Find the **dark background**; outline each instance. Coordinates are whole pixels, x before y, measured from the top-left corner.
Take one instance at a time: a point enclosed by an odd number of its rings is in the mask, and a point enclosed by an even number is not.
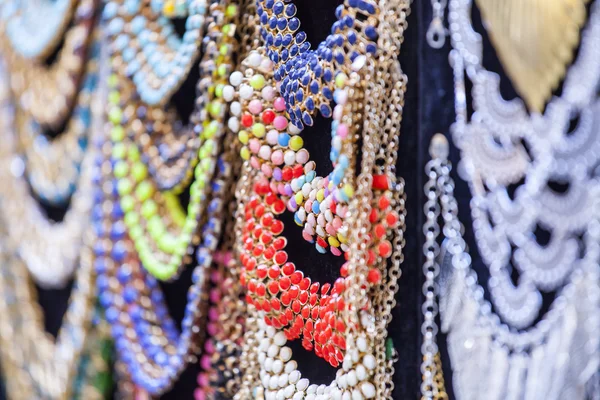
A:
[[[431,136],[438,131],[446,134],[454,118],[452,72],[448,63],[449,39],[442,50],[431,49],[424,38],[431,19],[431,6],[427,0],[417,0],[413,2],[403,46],[399,57],[404,73],[409,77],[400,140],[398,172],[406,181],[407,204],[407,221],[405,258],[397,301],[389,331],[399,355],[394,378],[394,399],[420,399],[420,344],[422,265],[422,238],[424,166],[428,159],[428,147]],[[321,282],[333,282],[338,275],[340,260],[333,256],[318,254],[313,245],[304,241],[300,234],[301,229],[292,222],[292,213],[286,213],[284,218],[290,258],[309,276]],[[298,16],[313,48],[326,37],[334,20],[334,10],[341,0],[297,0]],[[326,173],[332,168],[329,159],[330,121],[317,116],[315,125],[304,131],[305,144],[318,167],[317,172]],[[66,308],[70,287],[61,290],[39,290],[39,301],[44,310],[46,329],[56,335]],[[335,370],[324,361],[300,347],[300,340],[291,345],[302,374],[315,383],[327,383],[335,377]],[[168,304],[174,318],[180,321],[183,316],[186,289],[190,284],[191,267],[177,282],[164,285]],[[192,399],[199,367],[191,365],[172,390],[161,399]],[[185,85],[172,99],[183,116],[191,111],[198,73],[197,69],[192,72]],[[467,188],[459,183],[457,191],[463,219],[469,217],[468,206],[469,195]],[[451,378],[443,338],[440,338],[447,388],[451,395]],[[490,46],[485,46],[488,68],[502,72]],[[503,91],[511,98],[514,93],[507,79],[503,79]],[[63,210],[49,209],[49,215],[59,220]],[[472,243],[467,218],[467,241]],[[457,154],[453,148],[451,157],[456,160]]]

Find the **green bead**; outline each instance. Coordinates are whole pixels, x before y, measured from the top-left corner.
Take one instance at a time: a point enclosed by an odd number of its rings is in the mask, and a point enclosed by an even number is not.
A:
[[[219,49],[219,53],[222,55],[227,55],[227,54],[229,50],[229,46],[226,44],[222,44]]]
[[[137,225],[136,226],[132,226],[129,231],[129,233],[130,237],[134,240],[138,240],[143,237],[143,229],[141,226]]]
[[[236,5],[228,5],[225,13],[227,17],[233,17],[237,15],[238,10]]]
[[[114,169],[114,176],[117,178],[124,178],[127,174],[129,170],[129,166],[128,165],[125,161],[121,160],[115,164]]]
[[[154,192],[154,189],[150,182],[146,181],[142,181],[137,187],[135,193],[136,191],[136,196],[138,200],[143,202],[144,201],[150,198]]]
[[[132,188],[132,184],[130,180],[128,179],[123,178],[119,179],[117,183],[117,187],[119,195],[123,196],[128,194],[131,193]]]
[[[266,132],[266,128],[265,128],[264,124],[260,123],[255,123],[252,127],[252,132],[255,137],[260,138],[264,137]]]
[[[213,120],[205,127],[204,134],[205,138],[210,139],[214,137],[217,133],[219,129],[219,124],[218,122]]]
[[[265,78],[260,74],[255,74],[250,80],[250,86],[256,90],[261,90],[265,85]]]
[[[111,90],[108,97],[110,103],[114,105],[116,105],[119,103],[120,99],[120,95],[118,91],[114,90]]]
[[[393,342],[391,338],[387,338],[385,344],[386,361],[387,360],[391,360],[393,357],[394,349]]]
[[[122,143],[118,143],[113,146],[112,153],[112,157],[116,159],[123,159],[125,156],[126,152],[126,148],[124,144]]]
[[[209,104],[209,111],[212,117],[217,117],[221,114],[222,106],[221,108],[221,103],[217,101],[214,101]],[[213,121],[210,123],[215,122],[217,121]]]
[[[117,75],[115,74],[111,74],[108,79],[108,84],[112,87],[113,87],[117,86],[119,79]]]
[[[243,160],[248,160],[250,157],[250,152],[248,148],[249,147],[244,146],[240,151],[240,155]]]
[[[220,98],[222,97],[224,85],[222,84],[218,84],[215,89],[215,95]]]
[[[225,25],[224,25],[222,29],[222,33],[225,35],[228,35],[231,30],[232,29],[231,24],[227,24]]]
[[[289,147],[293,150],[296,151],[300,150],[303,146],[303,141],[302,137],[298,136],[294,136],[290,139],[289,143]]]
[[[158,212],[158,207],[154,200],[149,199],[145,201],[144,202],[141,207],[141,212],[143,217],[148,220]]]
[[[128,149],[128,159],[133,162],[141,160],[140,159],[140,153],[138,147],[134,145],[130,145]]]
[[[115,106],[113,106],[109,111],[109,120],[115,125],[120,124],[120,123],[122,119],[122,112],[120,108]]]
[[[114,142],[118,142],[122,141],[125,137],[125,132],[122,126],[120,125],[116,125],[111,128],[111,140]]]
[[[238,132],[238,137],[239,141],[243,144],[247,144],[249,140],[249,136],[247,132],[248,131],[242,130]]]
[[[217,72],[220,77],[222,77],[226,75],[227,73],[227,66],[226,64],[222,64],[217,68]]]
[[[134,212],[130,210],[129,211],[125,211],[124,221],[125,223],[128,227],[132,227],[139,224],[139,215],[135,212]],[[130,196],[126,196],[130,199],[131,199],[133,205],[133,198]],[[124,197],[121,201],[121,205],[123,205],[123,203]]]
[[[145,165],[141,162],[136,162],[132,167],[132,168],[131,172],[134,179],[138,182],[139,182],[146,178],[147,174],[147,169]]]

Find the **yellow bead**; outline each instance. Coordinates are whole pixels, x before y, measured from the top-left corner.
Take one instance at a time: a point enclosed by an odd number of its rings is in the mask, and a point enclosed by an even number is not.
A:
[[[243,130],[238,133],[238,137],[239,141],[243,144],[247,144],[249,140],[249,136],[247,132],[248,131]]]
[[[298,206],[300,206],[304,201],[304,197],[301,191],[295,194],[295,199]]]
[[[243,160],[248,160],[250,157],[250,152],[248,148],[249,147],[244,146],[240,151],[240,156],[241,156]]]
[[[316,197],[316,198],[320,204],[324,199],[324,191],[325,190],[321,189],[317,192]]]
[[[300,150],[303,146],[303,139],[299,136],[294,136],[290,139],[289,144],[289,146],[292,150],[296,151]]]
[[[340,246],[340,243],[335,237],[331,236],[328,239],[328,243],[331,245],[329,246],[338,247]]]

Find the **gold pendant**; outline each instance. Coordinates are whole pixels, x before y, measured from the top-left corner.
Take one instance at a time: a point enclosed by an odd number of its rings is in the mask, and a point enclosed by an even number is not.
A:
[[[579,42],[580,31],[586,20],[586,3],[590,0],[476,0],[485,27],[506,73],[511,80],[516,90],[531,110],[541,112],[545,104],[564,76],[567,68],[571,62]]]

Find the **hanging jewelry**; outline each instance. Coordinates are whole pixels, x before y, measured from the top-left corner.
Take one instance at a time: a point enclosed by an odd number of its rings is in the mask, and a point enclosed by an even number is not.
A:
[[[528,115],[524,102],[519,99],[504,101],[499,92],[499,77],[481,66],[482,50],[481,37],[471,28],[471,1],[450,0],[449,16],[453,49],[450,58],[454,70],[456,121],[452,128],[453,140],[461,151],[460,176],[469,183],[474,235],[482,260],[489,271],[489,301],[484,298],[484,283],[478,280],[463,236],[449,163],[440,152],[430,179],[438,191],[446,241],[441,253],[440,313],[453,371],[453,387],[457,398],[479,398],[483,392],[487,398],[557,398],[586,399],[586,383],[593,378],[600,362],[598,336],[593,334],[599,327],[598,219],[595,215],[596,179],[594,172],[598,151],[594,111],[597,100],[594,85],[581,82],[597,82],[599,75],[596,44],[600,36],[597,5],[592,5],[589,19],[583,34],[577,58],[565,76],[561,96],[552,98],[542,114]],[[473,113],[467,113],[466,77],[472,83]],[[549,308],[542,307],[542,294],[553,297]]]
[[[311,123],[310,111],[305,114],[288,106],[295,103],[283,87],[291,83],[287,77],[281,81],[283,98],[277,97],[269,86],[271,78],[281,79],[281,67],[273,69],[269,61],[277,63],[279,54],[272,50],[268,61],[260,50],[244,61],[246,78],[232,76],[232,87],[238,87],[242,108],[235,125],[240,122],[239,139],[248,146],[242,157],[248,159],[238,194],[238,250],[244,269],[243,282],[248,288],[247,300],[252,306],[246,324],[242,362],[244,385],[237,398],[247,398],[252,391],[258,396],[290,398],[308,393],[340,395],[344,392],[358,396],[385,398],[391,396],[389,381],[392,356],[386,361],[385,331],[399,273],[401,234],[394,237],[395,250],[379,252],[377,239],[367,248],[360,246],[347,248],[350,260],[342,269],[342,277],[334,285],[313,283],[287,259],[285,248],[287,240],[281,236],[283,225],[276,217],[285,210],[285,198],[293,194],[291,185],[283,183],[311,172],[306,151],[298,134],[303,123]],[[369,118],[365,121],[364,152],[356,193],[347,209],[360,213],[360,217],[348,211],[349,227],[366,224],[349,232],[369,232],[371,223],[382,238],[391,227],[399,227],[402,205],[402,184],[394,185],[395,139],[399,121],[404,82],[394,58],[385,51],[396,53],[391,43],[400,43],[408,4],[383,5],[381,15],[374,5],[362,2],[359,10],[347,5],[339,8],[337,16],[345,24],[335,23],[334,34],[352,26],[354,13],[365,13],[361,20],[377,22],[381,16],[381,32],[399,32],[391,37],[382,35],[383,51],[378,61],[383,63],[377,75],[370,57],[353,54],[355,71],[335,76],[339,91],[339,108],[334,125],[332,156],[335,164],[343,147],[341,139],[347,131],[337,128],[342,122],[362,121],[360,111],[353,108],[365,89],[366,109]],[[284,61],[299,54],[310,59],[304,33],[293,34],[299,27],[293,4],[260,2],[258,15],[264,25],[281,26],[282,34],[270,34],[266,27],[262,35],[267,44],[291,46],[280,53]],[[343,364],[336,381],[318,388],[301,377],[286,342],[303,336],[303,345],[336,366]],[[331,115],[326,99],[334,96],[326,84],[323,93],[331,94],[318,99],[322,114]],[[343,34],[354,37],[376,29],[365,23],[358,32],[351,29]],[[386,74],[388,79],[398,83],[389,94],[380,89]],[[366,293],[372,293],[370,312],[359,313],[365,304]],[[283,113],[286,104],[295,126],[288,125]],[[377,76],[372,87],[362,88],[357,82],[369,82],[370,76]],[[320,70],[317,75],[325,74],[327,83],[334,79],[333,71]],[[310,74],[290,88],[311,83]],[[268,144],[286,159],[283,169],[279,160]],[[387,21],[383,15],[400,15],[396,21]],[[333,34],[328,40],[333,45],[342,35]],[[319,46],[319,57],[332,56]],[[383,162],[381,171],[373,162],[380,157]],[[375,287],[391,297],[377,297]],[[381,317],[375,328],[371,312]],[[392,269],[388,272],[386,259],[393,258]],[[364,335],[363,329],[378,332],[372,336]],[[363,242],[359,234],[353,238],[356,244]],[[387,122],[378,126],[375,117]],[[365,79],[358,79],[359,73],[365,73]],[[273,103],[264,107],[261,100]],[[344,54],[340,52],[338,60],[344,60]],[[379,219],[387,213],[391,219]],[[386,107],[386,101],[397,102]],[[291,75],[301,79],[301,73]],[[283,118],[276,126],[275,119]],[[347,348],[353,351],[344,355]],[[377,51],[367,46],[369,52]],[[380,143],[391,143],[380,147]]]

